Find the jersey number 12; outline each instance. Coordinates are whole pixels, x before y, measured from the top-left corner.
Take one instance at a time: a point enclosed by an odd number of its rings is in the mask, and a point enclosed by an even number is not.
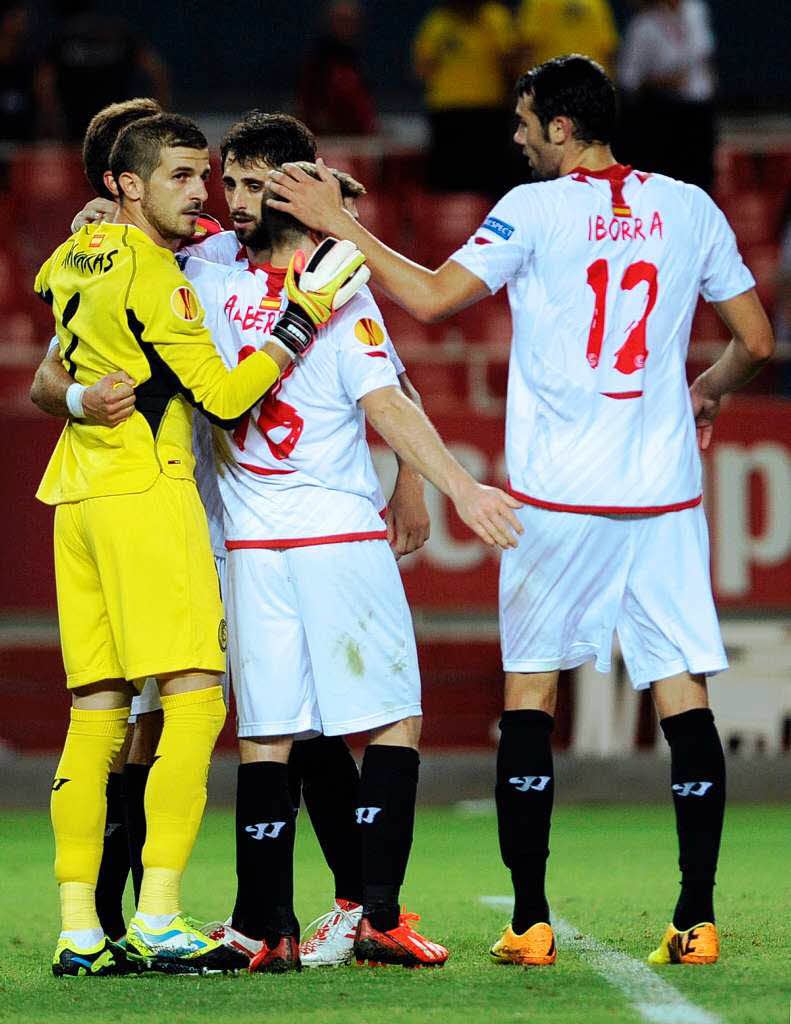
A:
[[[614,368],[624,374],[630,374],[644,367],[648,353],[646,346],[646,324],[656,302],[658,292],[657,267],[653,264],[638,260],[627,267],[620,282],[620,289],[629,291],[643,281],[648,285],[647,303],[642,316],[631,328],[624,344],[616,353]],[[599,364],[605,329],[606,298],[609,281],[609,267],[607,259],[597,259],[587,269],[587,283],[592,288],[595,298],[593,314],[589,331],[586,355],[589,364],[594,370]]]

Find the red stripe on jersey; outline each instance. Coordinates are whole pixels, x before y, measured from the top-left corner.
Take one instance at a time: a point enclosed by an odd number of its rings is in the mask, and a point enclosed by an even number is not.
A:
[[[667,505],[657,506],[634,507],[628,506],[597,506],[564,504],[545,501],[516,491],[507,483],[506,490],[514,497],[530,505],[548,510],[597,515],[622,514],[638,514],[649,515],[681,510],[697,506],[702,502],[702,494],[692,499]]]
[[[622,182],[632,173],[633,168],[629,165],[623,165],[616,163],[603,169],[597,171],[582,167],[576,167],[567,173],[572,174],[579,175],[581,179],[590,177],[592,178],[607,180],[618,180]]]
[[[600,393],[602,396],[614,399],[633,399],[641,397],[643,395],[643,391],[627,391],[629,392],[607,393]]]
[[[264,476],[275,475],[286,475],[297,471],[294,469],[274,469],[254,466],[249,464],[240,463],[238,465],[258,475]]]
[[[595,171],[580,167],[575,168],[569,173],[575,175],[574,180],[583,182],[588,178],[595,178],[609,181],[611,189],[613,215],[617,217],[632,217],[632,210],[625,201],[623,194],[623,186],[626,179],[632,172],[632,167],[627,165],[615,164],[600,171]]]
[[[387,530],[344,534],[305,538],[293,538],[274,540],[244,540],[226,541],[225,546],[227,550],[254,549],[287,549],[299,547],[371,540],[387,540]]]
[[[385,359],[389,358],[388,353],[384,351],[370,351],[363,353],[368,356],[373,357],[385,358]]]

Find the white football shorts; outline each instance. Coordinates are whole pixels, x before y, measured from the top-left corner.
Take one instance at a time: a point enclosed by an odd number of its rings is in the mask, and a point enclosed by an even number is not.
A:
[[[646,517],[612,517],[552,511],[526,505],[516,513],[525,528],[517,548],[504,551],[500,572],[499,616],[504,670],[516,672],[538,672],[573,668],[594,659],[597,671],[610,672],[613,636],[616,632],[634,689],[645,689],[653,682],[684,672],[712,675],[728,667],[711,590],[708,533],[702,506]]]
[[[161,710],[159,686],[152,676],[145,680],[142,690],[132,698],[128,723],[135,724],[138,715]],[[215,554],[214,558],[219,584],[221,596],[224,600],[226,585],[226,557]],[[229,680],[227,667],[225,672],[217,684],[222,685],[225,702],[227,708],[229,699]]]
[[[229,623],[230,671],[236,699],[239,737],[339,735],[377,728],[421,713],[420,682],[413,626],[395,559],[384,539],[315,545],[283,549],[238,549],[229,552],[226,601]]]

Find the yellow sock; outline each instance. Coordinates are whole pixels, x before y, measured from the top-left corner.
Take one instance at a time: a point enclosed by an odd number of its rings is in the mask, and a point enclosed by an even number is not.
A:
[[[216,686],[162,698],[164,724],[155,762],[150,771],[145,793],[146,839],[142,854],[144,873],[138,908],[141,913],[153,915],[176,914],[179,910],[179,883],[195,841],[206,801],[206,782],[211,754],[224,722],[226,713],[221,686]]]
[[[126,735],[129,712],[127,708],[100,711],[71,709],[70,725],[52,789],[51,800],[51,815],[56,846],[55,875],[61,887],[62,930],[82,930],[100,927],[95,908],[94,893],[102,852],[106,813],[106,787],[110,764],[120,749]]]

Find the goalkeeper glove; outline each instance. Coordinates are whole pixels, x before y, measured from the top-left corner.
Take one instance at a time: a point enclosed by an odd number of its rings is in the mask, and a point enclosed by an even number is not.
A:
[[[304,353],[312,345],[317,329],[328,322],[334,313],[348,301],[369,279],[371,271],[364,265],[365,257],[351,241],[330,238],[325,239],[317,248],[305,267],[305,254],[298,250],[291,258],[285,280],[285,288],[288,301],[286,308],[273,329],[272,335],[288,349],[293,358]]]

